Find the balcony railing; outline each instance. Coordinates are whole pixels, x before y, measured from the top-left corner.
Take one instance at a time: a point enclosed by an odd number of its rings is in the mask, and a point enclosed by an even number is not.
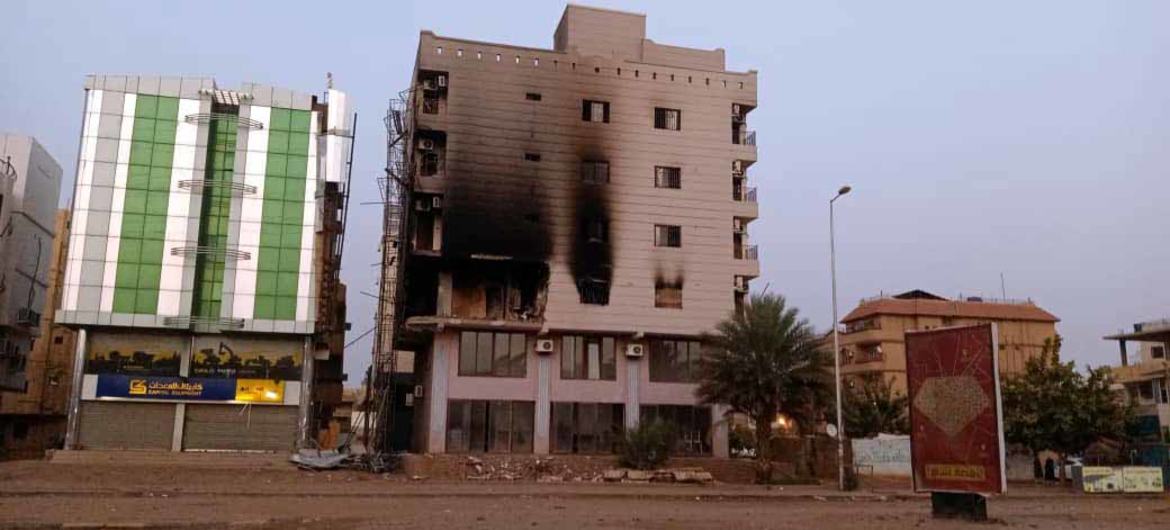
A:
[[[737,133],[733,132],[733,144],[742,145],[749,145],[754,147],[756,144],[756,131],[749,131],[745,129],[739,129]]]
[[[735,258],[738,259],[755,261],[758,260],[758,247],[755,245],[739,245],[735,247]]]
[[[753,187],[748,187],[746,188],[737,188],[734,190],[733,197],[735,201],[740,202],[757,203],[757,188]]]

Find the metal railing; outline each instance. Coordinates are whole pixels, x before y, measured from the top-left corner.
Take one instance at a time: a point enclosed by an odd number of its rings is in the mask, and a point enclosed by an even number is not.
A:
[[[757,261],[758,259],[758,249],[757,245],[738,245],[735,249],[735,258],[737,259]]]
[[[753,187],[746,187],[744,188],[736,188],[733,194],[734,201],[740,202],[757,203],[757,188]]]
[[[733,144],[742,145],[749,145],[754,147],[756,144],[756,131],[750,131],[741,128],[737,132],[733,131]]]

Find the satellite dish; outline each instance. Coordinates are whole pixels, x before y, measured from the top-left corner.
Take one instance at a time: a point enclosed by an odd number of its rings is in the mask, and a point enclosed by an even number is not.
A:
[[[836,437],[838,433],[838,429],[837,429],[836,425],[830,424],[826,424],[826,433],[831,437]]]

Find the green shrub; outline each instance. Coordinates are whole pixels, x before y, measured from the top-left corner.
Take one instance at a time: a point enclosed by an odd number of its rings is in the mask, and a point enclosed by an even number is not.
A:
[[[643,470],[655,469],[660,467],[666,462],[673,447],[675,436],[675,430],[671,424],[658,420],[642,422],[635,428],[625,430],[620,446],[619,461],[620,466]]]

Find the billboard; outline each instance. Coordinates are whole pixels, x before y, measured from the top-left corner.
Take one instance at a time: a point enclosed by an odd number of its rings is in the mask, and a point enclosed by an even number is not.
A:
[[[908,395],[910,402],[912,471],[915,491],[969,493],[1003,493],[1006,489],[1006,478],[1001,404],[999,388],[997,333],[994,323],[980,325],[907,332],[905,336]]]
[[[302,371],[303,341],[299,339],[256,339],[215,335],[196,337],[191,363],[191,375],[196,377],[280,380],[300,380]]]
[[[186,340],[178,336],[146,333],[132,335],[93,333],[89,341],[85,367],[85,373],[96,374],[118,374],[148,376],[179,376],[181,354],[187,349]]]

